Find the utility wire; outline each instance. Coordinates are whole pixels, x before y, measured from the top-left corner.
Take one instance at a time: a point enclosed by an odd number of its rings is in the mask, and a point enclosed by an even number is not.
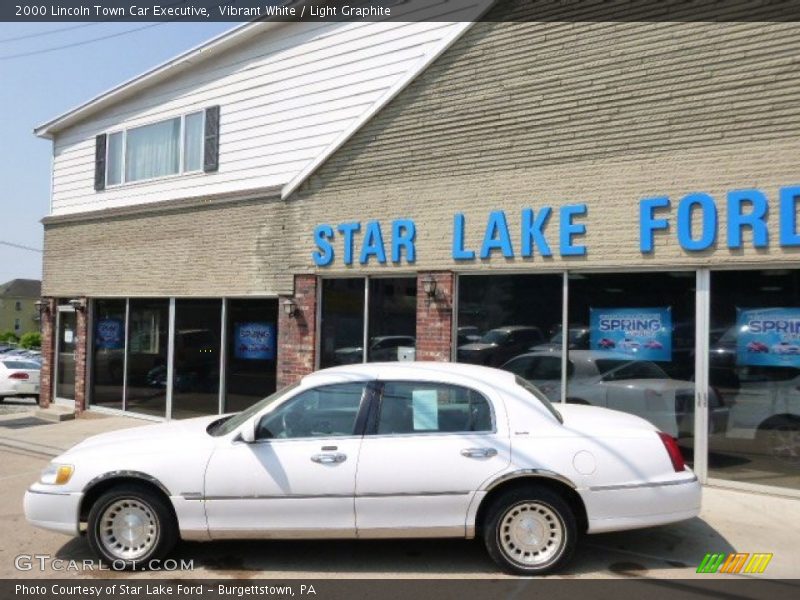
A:
[[[20,249],[41,253],[44,252],[40,249],[23,245],[0,240],[0,244]]]
[[[173,22],[174,21],[163,21],[161,22],[151,23],[147,25],[125,31],[79,41],[68,44],[64,44],[36,50],[14,54],[4,55],[0,55],[0,60],[7,60],[26,57],[48,53],[56,51],[85,45],[130,34],[162,25]]]
[[[83,23],[66,27],[27,34],[13,37],[0,39],[0,44],[2,44],[50,35],[87,27],[104,24],[109,21],[101,21],[99,22],[95,22]]]

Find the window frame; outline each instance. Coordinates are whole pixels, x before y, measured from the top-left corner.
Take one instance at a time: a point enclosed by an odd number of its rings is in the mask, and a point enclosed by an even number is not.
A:
[[[371,439],[386,438],[412,438],[422,436],[488,436],[497,434],[497,418],[494,403],[490,395],[471,386],[453,382],[418,379],[403,379],[393,378],[376,381],[374,393],[370,403],[369,410],[366,421],[366,427],[363,435]],[[378,433],[379,418],[384,398],[384,390],[387,383],[419,384],[456,387],[478,394],[488,403],[491,422],[491,429],[479,431],[417,431],[406,433]]]
[[[114,189],[132,185],[170,179],[187,175],[199,174],[204,173],[202,155],[204,148],[204,135],[206,120],[206,109],[198,109],[167,118],[147,122],[139,125],[109,130],[105,133],[107,141],[105,151],[105,189]],[[176,118],[180,118],[179,153],[179,168],[177,173],[129,181],[126,178],[127,150],[127,136],[129,131],[174,120]],[[185,165],[186,122],[186,117],[196,114],[201,114],[201,130],[204,134],[200,136],[201,148],[201,159],[199,169],[186,170]],[[110,155],[110,137],[116,134],[122,134],[122,155],[120,167],[121,181],[117,183],[109,183]]]

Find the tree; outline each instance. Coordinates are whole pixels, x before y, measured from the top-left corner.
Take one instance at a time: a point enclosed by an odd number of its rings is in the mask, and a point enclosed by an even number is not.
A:
[[[41,334],[38,332],[30,332],[23,334],[19,341],[21,347],[28,349],[37,348],[37,349],[41,347]]]
[[[19,340],[18,336],[12,331],[9,330],[4,332],[0,333],[0,343],[12,343],[16,344]]]

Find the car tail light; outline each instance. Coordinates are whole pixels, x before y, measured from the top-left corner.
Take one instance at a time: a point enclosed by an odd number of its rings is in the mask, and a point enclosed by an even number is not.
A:
[[[663,432],[657,432],[662,441],[672,463],[675,472],[681,472],[685,470],[685,463],[681,452],[675,439],[671,436]]]
[[[29,378],[29,374],[24,372],[16,372],[9,375],[9,379],[24,380],[30,379]]]

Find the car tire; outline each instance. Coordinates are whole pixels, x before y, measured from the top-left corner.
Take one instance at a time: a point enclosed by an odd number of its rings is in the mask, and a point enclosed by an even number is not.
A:
[[[115,487],[101,495],[91,508],[88,516],[87,537],[90,547],[103,562],[118,570],[143,570],[148,568],[150,561],[163,559],[178,541],[178,528],[173,512],[163,497],[144,486],[133,484],[124,484]],[[135,528],[129,528],[132,520]]]
[[[578,535],[577,520],[573,511],[563,497],[549,489],[537,486],[509,490],[492,503],[486,515],[483,528],[484,543],[491,558],[507,573],[519,575],[542,575],[558,571],[571,560],[576,547]]]

